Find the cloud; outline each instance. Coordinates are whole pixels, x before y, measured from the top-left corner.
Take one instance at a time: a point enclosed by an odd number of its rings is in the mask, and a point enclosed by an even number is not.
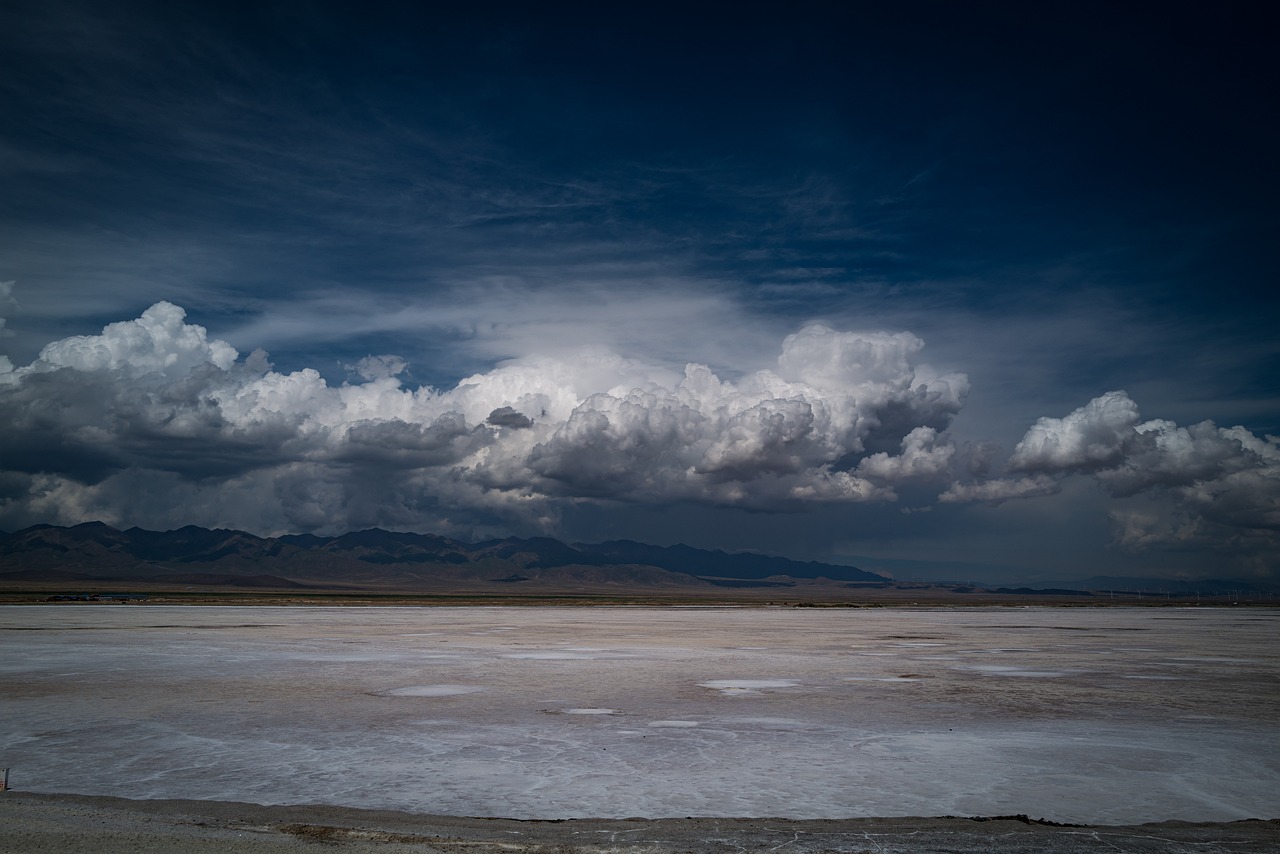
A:
[[[681,501],[759,509],[795,509],[814,503],[894,501],[896,483],[947,476],[954,449],[942,432],[963,405],[968,383],[962,374],[939,374],[916,360],[924,342],[909,333],[854,333],[812,324],[783,339],[776,369],[755,370],[730,380],[703,364],[688,363],[682,373],[591,346],[566,357],[529,355],[467,377],[448,390],[407,386],[405,360],[389,355],[364,358],[352,369],[361,381],[332,385],[313,369],[277,373],[260,350],[241,360],[234,348],[186,320],[182,308],[161,301],[134,320],[109,324],[98,334],[51,342],[32,364],[0,375],[0,404],[14,426],[0,442],[0,468],[26,479],[27,492],[9,493],[0,512],[7,520],[68,522],[94,518],[138,524],[220,524],[256,530],[334,530],[373,524],[441,530],[467,525],[554,526],[562,501],[597,501],[660,505]],[[896,454],[872,449],[891,442]]]
[[[406,361],[401,357],[393,355],[383,355],[379,356],[368,356],[360,360],[353,366],[349,366],[350,370],[364,380],[368,381],[396,376],[406,371],[408,366]]]
[[[1143,495],[1166,500],[1143,510],[1122,509],[1111,511],[1119,544],[1140,549],[1157,544],[1218,543],[1244,539],[1274,543],[1280,530],[1280,438],[1257,436],[1242,426],[1221,429],[1210,420],[1184,427],[1165,419],[1142,421],[1136,403],[1123,391],[1111,391],[1096,398],[1062,418],[1039,418],[1013,450],[1006,470],[1024,477],[958,482],[939,496],[941,502],[992,501],[1040,496],[1056,492],[1061,477],[1090,474],[1109,495],[1121,500]]]
[[[939,372],[920,361],[924,343],[911,333],[849,332],[814,323],[782,338],[773,367],[712,368],[695,360],[679,370],[597,345],[513,357],[442,388],[410,384],[410,365],[396,355],[369,356],[350,365],[350,381],[334,385],[313,368],[278,372],[261,350],[243,357],[168,302],[158,302],[135,319],[106,325],[99,334],[68,337],[48,344],[31,364],[0,373],[0,406],[10,427],[0,437],[0,522],[7,526],[94,519],[147,526],[218,525],[262,532],[343,530],[376,525],[468,536],[555,530],[565,509],[578,504],[664,508],[676,503],[770,511],[895,501],[904,489],[917,505],[921,490],[950,481],[938,504],[994,503],[1059,493],[1066,478],[1087,475],[1116,503],[1110,510],[1116,542],[1126,548],[1207,547],[1261,550],[1273,549],[1280,527],[1280,440],[1206,421],[1184,427],[1167,420],[1142,420],[1136,403],[1123,391],[1108,392],[1063,416],[1036,419],[1000,468],[998,446],[982,441],[955,446],[947,429],[966,401],[965,375]]]
[[[954,446],[947,444],[938,445],[938,431],[931,427],[919,427],[912,430],[901,442],[901,455],[891,456],[883,452],[877,453],[863,459],[858,466],[858,473],[891,481],[917,477],[927,478],[945,474],[949,471],[955,452]]]
[[[1051,478],[1044,476],[1036,476],[1011,479],[996,479],[970,484],[954,483],[937,498],[941,503],[961,503],[978,501],[996,503],[1011,499],[1035,497],[1053,494],[1058,491],[1058,483]]]
[[[1016,446],[1008,464],[1008,469],[1013,472],[1044,473],[1096,470],[1121,461],[1124,455],[1123,447],[1139,420],[1137,405],[1122,391],[1113,391],[1096,398],[1063,418],[1040,418]]]
[[[170,378],[181,378],[198,365],[211,364],[225,371],[239,356],[234,348],[220,340],[209,341],[204,327],[184,323],[185,310],[168,302],[160,302],[147,309],[139,319],[109,324],[98,336],[75,336],[49,344],[42,350],[38,359],[26,372],[41,372],[68,368],[83,372],[115,369],[124,377],[134,378],[153,372]]]
[[[1243,427],[1219,428],[1210,420],[1184,428],[1168,421],[1154,420],[1136,426],[1123,464],[1097,473],[1098,480],[1113,496],[1124,497],[1157,491],[1173,496],[1178,524],[1166,524],[1163,529],[1145,525],[1144,541],[1159,539],[1169,542],[1209,537],[1261,535],[1274,540],[1280,532],[1280,439],[1272,437],[1259,438]]]
[[[15,281],[0,281],[0,307],[7,309],[6,304],[13,305],[12,291]],[[13,365],[8,356],[0,355],[0,375],[13,371]],[[0,316],[0,338],[12,337],[13,333],[6,328],[7,318]]]
[[[493,426],[503,426],[518,429],[525,429],[533,426],[533,420],[509,406],[502,406],[493,410],[486,419],[486,423]]]

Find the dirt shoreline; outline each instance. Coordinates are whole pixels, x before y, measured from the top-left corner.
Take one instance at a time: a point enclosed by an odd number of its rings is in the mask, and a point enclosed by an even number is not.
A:
[[[1250,820],[1225,823],[1168,822],[1130,826],[1070,826],[1041,823],[1025,817],[868,818],[839,820],[733,819],[717,818],[524,820],[438,816],[321,805],[271,806],[231,802],[180,800],[133,800],[109,797],[8,791],[0,794],[0,851],[30,854],[143,854],[213,852],[260,854],[330,849],[381,854],[496,851],[511,852],[747,852],[785,850],[789,852],[1051,852],[1228,852],[1247,854],[1280,851],[1280,820]]]

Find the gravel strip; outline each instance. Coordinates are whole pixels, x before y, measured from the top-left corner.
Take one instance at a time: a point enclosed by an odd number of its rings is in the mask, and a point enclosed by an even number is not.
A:
[[[177,800],[134,800],[61,794],[37,794],[11,791],[0,794],[0,851],[27,854],[185,854],[199,852],[270,854],[276,852],[323,851],[433,854],[437,852],[570,852],[624,854],[632,852],[874,852],[878,854],[921,852],[1128,852],[1267,854],[1280,851],[1280,820],[1215,823],[1168,822],[1135,826],[1064,826],[1038,822],[1025,816],[817,820],[687,818],[536,821],[436,816],[325,806],[267,806],[229,802]]]

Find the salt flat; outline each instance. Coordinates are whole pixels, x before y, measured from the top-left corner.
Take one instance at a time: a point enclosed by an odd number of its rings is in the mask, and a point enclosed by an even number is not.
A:
[[[11,766],[13,786],[28,791],[285,803],[326,803],[426,813],[524,818],[719,816],[834,817],[1025,814],[1066,822],[1121,824],[1172,819],[1219,821],[1280,814],[1280,655],[1275,648],[1280,612],[1274,609],[1078,608],[799,609],[745,608],[270,608],[89,605],[0,608],[0,765]]]

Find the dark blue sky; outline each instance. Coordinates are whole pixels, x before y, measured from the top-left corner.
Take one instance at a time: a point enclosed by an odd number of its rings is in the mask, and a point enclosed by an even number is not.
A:
[[[9,427],[0,460],[0,526],[93,519],[161,528],[193,522],[274,532],[380,526],[475,537],[506,533],[678,542],[885,566],[908,559],[915,574],[1056,578],[1098,573],[1274,574],[1280,511],[1277,301],[1277,69],[1264,22],[1252,5],[1119,11],[1102,4],[806,4],[614,9],[564,5],[232,4],[16,3],[0,9],[0,274],[6,374],[0,400]]]

